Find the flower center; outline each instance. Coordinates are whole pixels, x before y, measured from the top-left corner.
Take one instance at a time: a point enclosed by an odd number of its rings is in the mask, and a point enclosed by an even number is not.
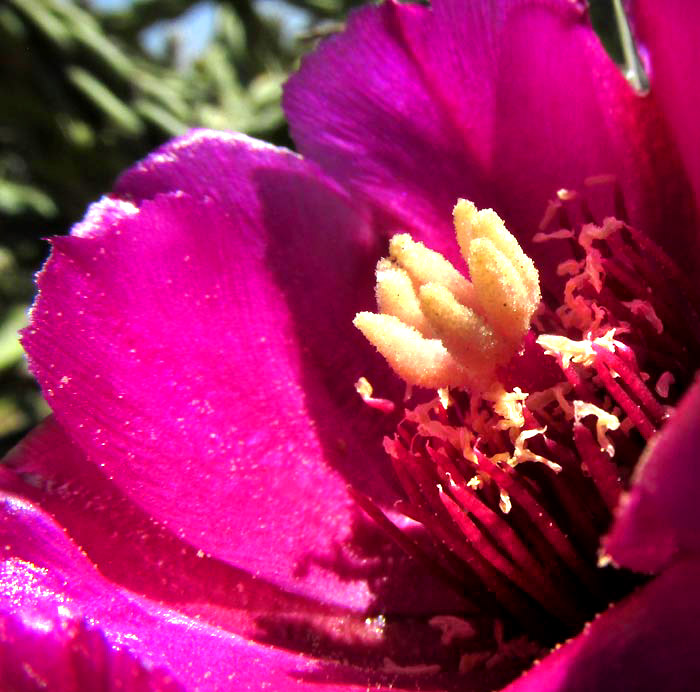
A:
[[[471,282],[467,279],[446,259],[405,234],[395,235],[389,245],[390,257],[378,261],[376,295],[380,313],[361,312],[356,316],[354,323],[387,360],[396,373],[408,383],[430,388],[465,387],[475,391],[492,384],[496,367],[508,361],[519,348],[540,300],[538,274],[531,259],[524,253],[501,219],[491,210],[478,211],[471,202],[460,200],[454,208],[454,222],[460,250],[469,267]]]
[[[548,646],[580,629],[586,621],[640,582],[636,576],[608,567],[597,552],[619,498],[646,443],[663,424],[698,361],[700,338],[697,299],[673,261],[639,232],[614,217],[595,225],[585,205],[571,192],[561,191],[534,242],[566,243],[570,254],[556,270],[563,284],[563,301],[541,300],[538,272],[493,210],[477,211],[473,204],[460,199],[454,211],[457,240],[469,268],[470,282],[443,257],[403,234],[391,238],[389,257],[377,263],[377,313],[359,312],[354,323],[406,383],[439,391],[408,408],[394,435],[384,443],[405,496],[394,508],[423,526],[434,541],[430,551],[395,526],[368,498],[356,495],[363,509],[410,553],[479,606],[479,613],[492,617],[516,641],[530,642],[510,649],[513,656],[534,657],[533,642]],[[573,224],[562,201],[578,203],[584,223]]]

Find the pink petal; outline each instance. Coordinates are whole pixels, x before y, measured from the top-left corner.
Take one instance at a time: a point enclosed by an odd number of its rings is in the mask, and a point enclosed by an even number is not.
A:
[[[200,133],[160,153],[165,169],[178,157],[189,176],[179,178],[182,189],[192,180],[207,184],[207,196],[194,197],[178,192],[136,205],[104,201],[78,228],[78,236],[54,239],[52,255],[39,280],[40,294],[23,340],[33,369],[60,422],[82,449],[139,506],[199,549],[284,586],[332,602],[363,608],[373,599],[365,580],[340,575],[342,561],[349,557],[357,515],[345,488],[349,479],[380,496],[392,497],[382,478],[381,414],[368,414],[352,386],[363,366],[354,349],[364,343],[350,322],[357,306],[370,300],[373,264],[372,238],[362,219],[344,199],[295,155],[231,138]],[[145,166],[160,171],[153,158]]]
[[[700,90],[698,84],[700,69],[700,4],[691,0],[672,0],[662,3],[645,0],[635,0],[632,6],[638,37],[649,58],[652,95],[663,110],[691,182],[695,198],[696,211],[700,202],[700,122],[696,114],[700,111]]]
[[[700,561],[693,559],[675,564],[649,584],[622,602],[614,606],[588,626],[583,633],[553,652],[520,679],[507,688],[505,692],[616,692],[620,690],[639,692],[684,692],[694,689],[700,676],[700,642],[697,635],[697,624],[700,617],[700,600],[697,587],[700,577]]]
[[[29,498],[55,519],[105,577],[112,582],[155,601],[169,604],[182,612],[248,638],[265,636],[255,623],[256,618],[282,611],[299,616],[340,616],[343,612],[285,593],[262,580],[207,555],[188,544],[146,514],[88,461],[79,447],[71,441],[53,417],[49,417],[6,458],[5,465],[14,472],[1,471],[0,482],[5,489]]]
[[[112,689],[143,690],[175,690],[180,688],[204,690],[347,690],[366,689],[367,684],[382,690],[381,676],[335,664],[327,664],[255,644],[171,609],[167,606],[114,586],[101,576],[55,523],[33,505],[9,494],[0,498],[0,536],[3,547],[0,569],[0,624],[3,634],[0,649],[0,679],[11,680],[21,692],[38,688],[71,691]]]
[[[331,608],[283,591],[256,576],[216,559],[193,547],[150,517],[101,474],[51,416],[4,460],[12,472],[0,471],[0,485],[11,492],[25,496],[52,516],[106,578],[112,583],[231,632],[278,646],[303,649],[313,635],[316,656],[343,649],[345,658],[358,664],[383,655],[394,656],[395,652],[375,645],[370,652],[357,645],[371,628],[366,625],[365,618],[344,608]],[[375,598],[373,608],[386,614],[428,611],[429,615],[460,604],[446,597],[391,545],[374,535],[373,526],[358,521],[355,530],[366,538],[361,547],[367,564],[364,572],[359,569],[356,578],[367,582]],[[391,625],[392,639],[399,643],[412,635],[409,631],[401,634],[403,627]],[[341,623],[345,639],[333,630]]]
[[[326,602],[362,610],[370,606],[402,610],[429,609],[446,599],[428,602],[409,596],[425,585],[424,577],[397,560],[402,588],[389,591],[377,581],[384,547],[346,492],[348,482],[388,502],[394,498],[380,441],[390,419],[364,406],[352,385],[361,374],[374,378],[380,364],[351,322],[354,312],[372,301],[374,241],[362,217],[337,190],[294,154],[236,136],[199,131],[170,144],[125,176],[119,188],[124,200],[107,199],[92,208],[72,237],[55,239],[53,254],[40,278],[40,295],[24,340],[34,370],[63,428],[91,463],[98,464],[132,502],[193,547],[289,590]],[[390,603],[385,594],[401,595]]]
[[[286,86],[284,104],[299,151],[315,160],[339,180],[349,184],[377,207],[384,220],[413,229],[439,249],[453,250],[449,211],[459,195],[496,209],[523,239],[535,233],[547,202],[560,187],[581,187],[586,176],[615,173],[621,185],[633,223],[659,235],[671,225],[681,248],[688,215],[688,186],[654,100],[636,98],[602,49],[578,3],[562,0],[488,3],[436,0],[432,9],[388,2],[353,14],[344,33],[324,41]]]
[[[531,206],[561,187],[581,189],[589,175],[614,174],[620,186],[629,221],[675,251],[682,260],[688,260],[685,244],[696,235],[688,183],[659,105],[655,100],[636,96],[603,50],[584,13],[577,16],[576,4],[566,0],[551,0],[545,3],[529,0],[508,1],[502,33],[496,38],[499,53],[495,77],[494,146],[492,164],[497,182],[497,199],[503,199],[504,213],[514,220],[514,229],[534,229],[543,212]],[[669,238],[668,228],[673,226],[675,238]]]
[[[251,224],[250,234],[256,247],[264,248],[268,273],[284,295],[297,338],[303,342],[302,354],[317,369],[335,373],[336,377],[324,377],[324,385],[348,412],[343,411],[343,419],[353,417],[360,405],[358,396],[348,397],[347,383],[341,374],[352,374],[354,384],[358,372],[365,372],[379,387],[376,393],[392,398],[402,398],[404,391],[387,372],[383,359],[377,357],[351,323],[357,310],[374,308],[374,267],[377,259],[386,253],[385,242],[369,224],[362,204],[345,193],[317,167],[291,152],[236,133],[195,130],[167,144],[121,176],[116,186],[116,194],[139,203],[165,193],[186,192],[195,198],[212,200],[225,214],[243,215]],[[382,438],[380,432],[392,428],[381,415],[368,419],[364,415],[359,433],[373,443]],[[359,466],[353,463],[353,474]]]
[[[103,692],[118,690],[125,692],[183,692],[183,687],[167,672],[144,665],[127,650],[108,643],[100,631],[89,627],[83,620],[71,620],[55,616],[52,612],[39,614],[26,612],[18,615],[0,614],[0,629],[3,635],[0,644],[0,687],[17,692],[37,692],[48,689],[54,692],[76,692],[84,690]]]
[[[423,67],[414,57],[405,31],[408,24],[418,32],[419,27],[431,22],[428,8],[388,2],[377,8],[368,8],[352,14],[345,32],[322,43],[315,53],[305,58],[300,72],[292,77],[285,87],[284,106],[296,144],[305,155],[317,161],[341,182],[350,183],[377,206],[386,224],[403,225],[415,231],[436,250],[454,254],[455,246],[450,216],[457,189],[464,189],[464,176],[473,172],[471,183],[486,186],[477,152],[472,152],[451,112],[435,99],[430,81],[423,75]]]
[[[676,411],[657,437],[651,440],[643,457],[636,468],[631,489],[621,500],[614,526],[604,545],[606,551],[618,564],[642,572],[658,572],[680,555],[700,553],[700,515],[697,504],[700,491],[700,468],[698,464],[700,445],[700,381],[696,380],[679,405]]]

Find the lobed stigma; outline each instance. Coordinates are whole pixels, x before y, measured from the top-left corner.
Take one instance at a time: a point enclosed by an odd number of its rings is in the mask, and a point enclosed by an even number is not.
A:
[[[440,254],[415,241],[407,234],[397,234],[389,242],[389,257],[379,261],[376,272],[376,296],[379,313],[360,312],[353,323],[378,350],[397,374],[409,384],[435,389],[467,387],[473,390],[487,389],[492,382],[496,368],[505,363],[518,351],[540,301],[538,273],[532,261],[523,251],[498,215],[491,210],[478,211],[470,201],[460,199],[454,208],[453,219],[460,251],[469,269],[470,281]]]

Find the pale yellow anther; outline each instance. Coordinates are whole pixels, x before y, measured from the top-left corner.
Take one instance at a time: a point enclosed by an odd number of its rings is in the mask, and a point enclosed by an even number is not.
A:
[[[542,434],[546,433],[546,427],[532,429],[522,430],[514,441],[514,452],[508,464],[514,467],[521,463],[526,461],[542,463],[556,473],[559,473],[563,470],[561,465],[541,455],[534,453],[526,447],[527,440]]]
[[[512,505],[509,493],[501,488],[499,495],[499,507],[504,514],[508,514],[512,509]]]
[[[562,189],[557,190],[556,194],[559,199],[563,201],[572,201],[578,197],[578,193],[574,190],[564,188],[560,188]]]
[[[541,335],[537,338],[537,342],[543,349],[546,354],[554,357],[561,358],[562,368],[567,369],[572,362],[587,367],[593,366],[596,358],[596,352],[592,346],[596,345],[614,353],[618,347],[625,346],[621,342],[615,339],[616,329],[612,328],[602,336],[592,339],[585,339],[576,341],[560,335],[546,334]]]
[[[527,399],[528,394],[522,391],[519,387],[515,387],[513,391],[508,392],[500,385],[496,385],[489,391],[484,393],[484,398],[493,403],[493,409],[502,419],[497,425],[498,428],[504,430],[519,429],[523,427],[525,423],[525,419],[523,413],[523,402]]]
[[[468,363],[472,370],[481,372],[491,370],[494,363],[502,353],[502,346],[492,328],[474,310],[459,303],[450,291],[444,286],[434,283],[427,283],[419,289],[419,297],[422,310],[435,332],[450,353],[461,362]]]
[[[452,402],[449,392],[449,387],[438,388],[438,397],[442,406],[444,410],[447,410]]]
[[[355,384],[355,388],[358,393],[363,399],[367,398],[371,398],[373,393],[373,388],[370,382],[363,376],[357,380]]]
[[[461,303],[466,304],[473,300],[473,289],[470,282],[442,255],[426,247],[422,243],[414,241],[409,234],[397,234],[391,238],[389,246],[389,255],[400,267],[406,271],[417,287],[430,282],[439,282],[447,287]]]
[[[409,384],[437,389],[452,386],[465,386],[469,381],[468,373],[449,353],[439,339],[426,339],[414,328],[405,324],[395,316],[360,311],[352,322],[376,348],[397,374]]]
[[[380,314],[359,313],[354,323],[387,360],[396,373],[409,383],[431,388],[466,387],[476,391],[486,391],[492,386],[498,366],[506,363],[519,349],[541,298],[537,270],[493,210],[477,211],[472,203],[460,199],[454,210],[454,221],[459,245],[470,269],[472,281],[463,276],[447,259],[404,234],[395,235],[390,241],[389,258],[378,262],[376,295]]]
[[[596,430],[597,440],[600,447],[601,451],[605,452],[612,458],[615,453],[615,448],[613,443],[607,435],[608,431],[614,431],[620,428],[621,424],[619,418],[613,414],[590,403],[574,400],[575,414],[575,419],[578,424],[584,418],[591,415],[596,416]]]

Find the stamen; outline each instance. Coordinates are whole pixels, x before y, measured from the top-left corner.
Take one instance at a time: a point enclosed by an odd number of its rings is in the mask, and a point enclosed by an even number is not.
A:
[[[360,377],[355,384],[355,389],[367,405],[388,414],[394,412],[395,406],[393,402],[387,399],[379,398],[373,396],[373,388],[370,382],[364,377]]]
[[[661,423],[667,416],[667,412],[665,408],[659,404],[642,381],[623,360],[607,350],[602,348],[598,345],[594,345],[594,350],[603,362],[623,380],[630,390],[658,423]]]
[[[595,445],[591,434],[587,428],[578,421],[574,426],[574,439],[576,446],[585,462],[585,468],[591,475],[608,509],[612,513],[616,507],[623,488],[618,470],[608,454],[603,453],[601,449]]]
[[[578,424],[584,418],[591,415],[596,417],[596,426],[597,440],[601,450],[607,453],[611,459],[615,454],[615,449],[613,444],[607,436],[608,431],[620,429],[620,420],[614,415],[592,404],[578,400],[574,402],[575,422]]]
[[[636,299],[628,302],[621,302],[624,306],[629,308],[633,315],[643,316],[652,326],[656,330],[657,334],[661,334],[663,331],[663,324],[657,315],[652,305],[648,301]]]
[[[675,379],[672,373],[668,371],[666,371],[661,374],[655,387],[657,394],[663,398],[667,398],[669,395],[670,387],[675,383]]]
[[[589,588],[594,592],[601,590],[597,578],[590,566],[585,563],[553,519],[542,507],[526,488],[519,484],[516,477],[502,470],[483,454],[476,450],[479,466],[516,500],[563,560],[582,581]]]
[[[648,440],[655,434],[656,430],[652,423],[644,413],[629,395],[614,379],[610,371],[603,363],[597,362],[596,369],[599,377],[605,387],[627,414],[644,438]]]
[[[563,369],[567,369],[572,362],[589,367],[595,363],[597,349],[610,351],[614,351],[617,346],[622,346],[621,342],[614,339],[615,329],[609,331],[604,335],[595,339],[584,339],[580,341],[576,341],[563,336],[550,334],[539,335],[536,342],[543,347],[545,353],[559,358]]]

